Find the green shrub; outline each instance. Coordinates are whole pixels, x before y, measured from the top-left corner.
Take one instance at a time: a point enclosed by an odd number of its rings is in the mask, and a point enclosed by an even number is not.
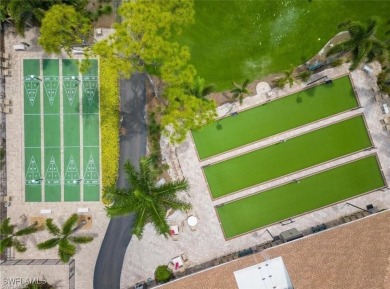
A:
[[[157,122],[155,112],[151,112],[148,116],[148,137],[150,153],[149,155],[151,162],[152,165],[155,171],[160,175],[167,169],[167,166],[165,166],[161,164],[162,159],[161,155],[160,140],[162,129],[161,125]]]
[[[102,169],[103,175],[102,177],[103,187],[107,187],[115,184],[117,179],[118,173],[119,147],[118,134],[119,136],[119,86],[118,82],[119,78],[117,70],[106,60],[102,59],[100,61],[100,99],[101,103],[100,107],[101,121],[101,138],[102,160]]]
[[[344,63],[343,59],[340,58],[336,60],[331,63],[332,68],[333,67],[337,67],[340,66]]]
[[[305,82],[309,79],[312,74],[312,72],[308,70],[304,70],[306,71],[301,72],[297,77],[303,81]]]
[[[111,5],[109,4],[104,5],[102,8],[98,9],[101,10],[102,15],[108,15],[112,13],[113,9]]]
[[[158,282],[165,283],[169,281],[173,278],[173,275],[171,271],[169,270],[167,265],[161,265],[157,267],[155,271],[155,280]]]
[[[0,162],[4,160],[5,158],[6,152],[4,148],[0,148]]]

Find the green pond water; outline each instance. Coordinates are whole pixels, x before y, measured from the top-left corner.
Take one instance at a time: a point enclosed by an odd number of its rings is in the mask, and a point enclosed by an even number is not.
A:
[[[292,0],[278,1],[260,0],[230,1],[213,1],[195,0],[195,23],[187,27],[178,39],[181,43],[190,47],[192,57],[192,61],[201,77],[205,78],[207,82],[216,84],[218,90],[224,90],[232,88],[232,81],[241,82],[247,78],[251,80],[257,79],[269,74],[282,71],[305,62],[318,52],[328,41],[334,35],[339,32],[337,25],[348,18],[354,20],[364,21],[373,16],[377,17],[379,21],[378,37],[384,40],[385,23],[390,19],[390,1],[357,0],[322,1]]]

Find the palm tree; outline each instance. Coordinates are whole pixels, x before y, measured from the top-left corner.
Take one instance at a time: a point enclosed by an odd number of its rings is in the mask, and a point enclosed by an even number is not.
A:
[[[157,176],[151,165],[150,159],[146,157],[142,157],[139,162],[139,171],[129,161],[124,165],[128,180],[130,184],[130,189],[111,187],[105,188],[104,194],[110,205],[106,207],[107,215],[112,218],[127,215],[134,213],[135,217],[132,233],[141,240],[146,223],[152,223],[157,233],[166,237],[169,235],[169,226],[167,222],[166,215],[167,210],[171,208],[177,210],[186,211],[190,209],[191,205],[177,198],[178,191],[187,191],[189,188],[188,181],[184,180],[169,182],[157,187],[155,183]]]
[[[276,86],[280,88],[284,88],[287,83],[289,83],[289,85],[291,88],[294,82],[293,74],[295,69],[293,68],[295,67],[291,66],[290,70],[284,70],[283,72],[284,76],[277,79],[275,81]]]
[[[91,242],[94,238],[91,236],[73,236],[74,233],[78,231],[81,227],[85,225],[85,222],[81,222],[80,224],[76,224],[80,217],[76,214],[72,214],[63,224],[61,229],[53,223],[53,219],[49,218],[47,219],[45,224],[46,228],[50,234],[55,237],[45,241],[38,244],[37,247],[40,250],[45,250],[53,248],[58,245],[58,254],[60,258],[64,263],[69,261],[70,257],[74,256],[76,252],[76,246],[73,244],[83,244]]]
[[[335,45],[327,51],[327,56],[333,55],[339,53],[352,52],[352,63],[350,67],[350,71],[356,69],[361,62],[366,60],[371,61],[380,57],[384,55],[385,51],[385,47],[383,43],[376,39],[375,35],[377,26],[377,21],[374,19],[370,19],[366,27],[362,23],[355,21],[347,21],[339,24],[339,28],[347,29],[350,37],[349,39],[343,42],[339,43]]]
[[[1,223],[0,228],[0,239],[1,237],[0,246],[0,253],[4,253],[7,247],[8,248],[14,247],[16,251],[21,253],[27,250],[26,246],[17,238],[19,237],[29,235],[37,231],[37,222],[29,226],[19,230],[15,232],[16,225],[10,225],[10,218],[7,218]]]
[[[251,92],[247,89],[247,85],[249,84],[249,79],[247,79],[242,83],[244,84],[240,85],[234,82],[235,83],[233,83],[235,87],[234,89],[230,91],[233,95],[232,96],[233,99],[239,99],[240,104],[242,104],[243,100],[243,97],[247,94]]]
[[[205,80],[203,79],[199,76],[198,75],[195,79],[194,84],[188,91],[190,92],[188,93],[198,98],[203,100],[208,101],[207,96],[214,92],[215,90],[215,86],[212,84],[206,86],[205,84]]]

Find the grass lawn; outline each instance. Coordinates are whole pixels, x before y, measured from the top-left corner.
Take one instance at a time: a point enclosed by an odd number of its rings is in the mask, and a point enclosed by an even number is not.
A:
[[[333,1],[271,0],[265,1],[195,0],[195,24],[186,28],[177,41],[190,47],[192,61],[201,77],[205,78],[208,83],[214,83],[220,91],[232,88],[232,81],[241,82],[247,78],[254,80],[269,74],[282,71],[293,65],[302,64],[312,57],[326,44],[329,39],[339,32],[336,26],[347,18],[354,20],[366,21],[370,16],[379,16],[379,26],[378,37],[383,40],[387,39],[384,35],[385,28],[383,24],[389,20],[390,1],[372,1],[368,0],[354,1],[337,0]]]
[[[200,158],[200,160],[268,137],[330,116],[358,106],[357,102],[349,77],[346,76],[341,78],[334,80],[332,84],[323,84],[279,99],[262,106],[258,106],[240,113],[236,116],[232,117],[226,117],[219,121],[203,127],[199,130],[191,132]]]
[[[373,146],[367,132],[362,116],[357,116],[347,120],[289,139],[286,142],[273,144],[267,147],[208,166],[204,167],[204,172],[208,182],[212,196],[217,198],[236,191],[280,177],[348,154]]]
[[[232,202],[216,208],[226,238],[230,238],[286,219],[342,201],[385,186],[380,169],[375,156],[370,156],[354,162],[301,179],[300,183],[291,183]]]

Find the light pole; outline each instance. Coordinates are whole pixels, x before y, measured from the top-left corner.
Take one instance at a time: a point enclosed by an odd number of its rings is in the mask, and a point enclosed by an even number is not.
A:
[[[43,80],[38,77],[34,75],[30,75],[30,78],[35,79],[41,81]]]

